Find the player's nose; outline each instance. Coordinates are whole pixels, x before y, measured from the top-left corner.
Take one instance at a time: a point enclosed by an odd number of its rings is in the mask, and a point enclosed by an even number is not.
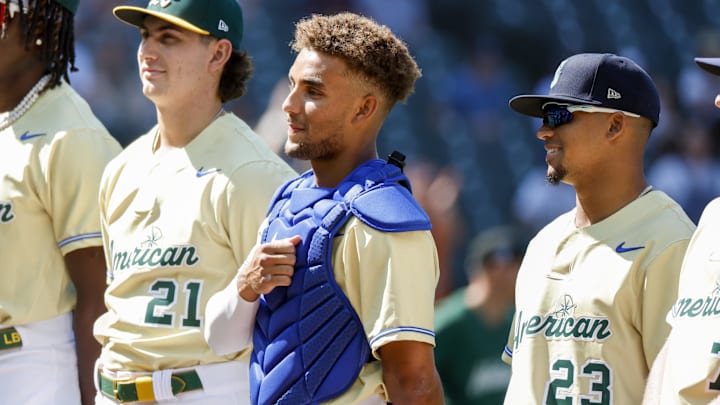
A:
[[[299,112],[301,104],[300,100],[299,93],[296,89],[291,89],[289,93],[283,102],[282,109],[285,113],[290,114],[296,114]]]
[[[155,46],[153,45],[153,41],[147,40],[142,40],[138,48],[138,57],[139,61],[156,58]]]
[[[547,125],[548,124],[543,124],[538,130],[536,134],[536,137],[541,140],[546,140],[550,138],[554,135],[554,130]]]

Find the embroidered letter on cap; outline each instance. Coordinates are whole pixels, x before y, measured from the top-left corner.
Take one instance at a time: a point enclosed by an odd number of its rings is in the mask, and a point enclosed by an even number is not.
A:
[[[218,30],[225,32],[228,32],[229,30],[229,28],[226,23],[222,20],[220,20],[218,24]]]

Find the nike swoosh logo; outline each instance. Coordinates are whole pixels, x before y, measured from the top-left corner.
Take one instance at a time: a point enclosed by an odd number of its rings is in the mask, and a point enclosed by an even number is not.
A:
[[[646,246],[625,247],[625,242],[621,242],[614,250],[618,253],[624,253],[642,249]]]
[[[196,177],[202,177],[209,174],[219,172],[222,170],[218,168],[216,168],[205,170],[202,166],[197,170],[196,175]]]
[[[27,131],[21,135],[20,138],[21,141],[25,141],[38,137],[44,136],[47,134],[45,133],[31,133],[28,131]]]

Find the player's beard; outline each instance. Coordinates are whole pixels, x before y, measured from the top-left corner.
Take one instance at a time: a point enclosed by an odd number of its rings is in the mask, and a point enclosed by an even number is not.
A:
[[[565,177],[567,173],[565,169],[561,166],[556,168],[557,167],[548,166],[548,170],[546,176],[546,180],[549,184],[554,185],[558,185]]]
[[[301,141],[297,143],[291,143],[289,139],[286,141],[285,148],[285,152],[289,157],[302,160],[322,160],[329,159],[337,155],[341,148],[342,143],[341,140],[342,136],[340,132],[333,132],[335,133],[331,136],[314,143]]]

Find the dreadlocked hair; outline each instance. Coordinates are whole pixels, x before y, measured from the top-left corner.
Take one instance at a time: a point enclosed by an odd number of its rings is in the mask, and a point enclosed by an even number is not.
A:
[[[36,40],[41,40],[42,58],[46,66],[46,73],[50,75],[50,79],[42,91],[58,86],[63,78],[70,83],[68,70],[74,72],[78,70],[75,66],[74,31],[74,14],[54,0],[18,0],[21,10],[29,8],[28,14],[20,13],[14,17],[18,19],[25,37],[25,48],[29,50],[36,45]],[[9,16],[10,7],[6,7],[4,21],[9,21]]]

